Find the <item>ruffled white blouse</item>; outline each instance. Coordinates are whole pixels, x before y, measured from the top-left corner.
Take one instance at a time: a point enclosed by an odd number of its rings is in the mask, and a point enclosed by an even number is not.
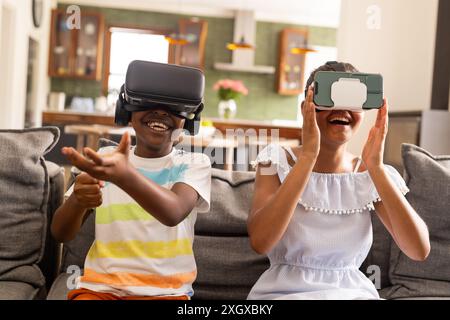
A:
[[[263,273],[250,292],[247,299],[380,299],[375,286],[359,269],[366,257],[372,244],[372,226],[369,212],[374,209],[374,203],[381,200],[368,172],[361,172],[328,174],[312,172],[309,180],[284,235],[273,249],[268,253],[270,268]],[[277,174],[282,183],[291,169],[286,156],[287,150],[295,161],[297,160],[292,150],[272,144],[262,150],[253,164],[255,166],[259,163],[270,165],[261,169],[263,174]],[[409,191],[402,177],[393,167],[386,165],[388,174],[404,195]]]

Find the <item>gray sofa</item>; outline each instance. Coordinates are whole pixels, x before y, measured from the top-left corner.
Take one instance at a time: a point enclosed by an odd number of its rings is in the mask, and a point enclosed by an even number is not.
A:
[[[434,199],[434,213],[430,213],[426,197],[421,199],[423,192],[427,193],[426,184],[430,181],[430,188],[437,188],[435,175],[441,176],[443,188],[447,188],[447,184],[450,180],[450,157],[435,158],[419,148],[411,145],[405,145],[403,149],[404,161],[407,176],[406,180],[411,191],[408,198],[424,218],[430,229],[433,249],[427,262],[415,262],[405,257],[398,249],[376,215],[372,214],[373,220],[374,242],[371,250],[360,271],[377,280],[380,296],[387,299],[450,299],[450,253],[449,242],[450,218],[448,210],[450,197],[438,199]],[[252,286],[259,277],[269,266],[267,258],[256,254],[250,247],[246,226],[247,214],[249,210],[255,174],[254,172],[231,172],[213,168],[212,182],[211,209],[209,213],[198,215],[195,231],[194,251],[198,268],[198,276],[194,286],[194,299],[245,299]],[[94,238],[94,215],[91,215],[84,225],[79,235],[71,242],[64,244],[61,273],[55,281],[48,295],[48,299],[65,299],[68,291],[67,283],[71,283],[72,274],[64,272],[73,264],[81,268],[90,245]],[[420,270],[436,270],[427,274]],[[427,176],[423,178],[424,165]]]
[[[60,245],[51,239],[49,229],[51,218],[55,210],[61,203],[64,189],[62,168],[44,161],[43,155],[53,147],[58,138],[58,132],[49,128],[15,132],[0,132],[0,143],[8,157],[0,157],[0,175],[2,179],[0,186],[0,228],[0,299],[65,299],[76,274],[83,266],[85,257],[94,237],[94,214],[88,218],[76,238],[62,246],[62,256],[58,254]],[[436,157],[415,146],[405,145],[402,150],[407,184],[411,190],[407,197],[429,226],[431,236],[432,250],[426,262],[413,262],[403,255],[392,241],[374,213],[373,218],[374,244],[361,270],[378,280],[380,296],[389,299],[433,299],[450,297],[450,185],[450,157]],[[205,214],[199,214],[195,229],[194,250],[198,267],[198,276],[194,286],[194,299],[244,299],[255,282],[269,265],[266,257],[257,254],[250,248],[246,225],[247,216],[253,191],[254,172],[230,172],[213,168],[212,180],[211,211]]]

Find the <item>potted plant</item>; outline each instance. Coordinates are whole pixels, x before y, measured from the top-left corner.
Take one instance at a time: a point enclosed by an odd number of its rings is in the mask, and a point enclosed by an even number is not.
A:
[[[248,90],[245,86],[242,81],[236,80],[227,79],[223,79],[216,82],[214,86],[214,90],[218,91],[218,96],[220,100],[218,107],[218,112],[220,117],[224,119],[230,119],[235,117],[237,110],[236,100],[242,95],[248,95]]]

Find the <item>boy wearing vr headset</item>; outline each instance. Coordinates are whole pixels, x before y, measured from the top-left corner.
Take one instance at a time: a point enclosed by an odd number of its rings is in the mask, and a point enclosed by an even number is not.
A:
[[[173,146],[183,128],[193,135],[203,107],[204,76],[198,69],[140,61],[133,61],[128,67],[125,84],[122,88],[116,107],[116,124],[127,125],[130,121],[136,133],[136,146],[130,147],[130,137],[128,133],[124,134],[118,146],[102,148],[97,152],[85,147],[85,157],[72,148],[63,148],[63,152],[73,165],[83,172],[77,176],[74,186],[67,192],[68,198],[55,214],[52,224],[52,235],[60,241],[68,241],[74,238],[92,208],[96,208],[95,239],[86,257],[84,273],[77,281],[77,288],[69,293],[68,298],[75,300],[102,299],[188,299],[193,294],[192,285],[196,277],[196,266],[192,249],[196,213],[209,211],[211,164],[207,155],[176,150]]]

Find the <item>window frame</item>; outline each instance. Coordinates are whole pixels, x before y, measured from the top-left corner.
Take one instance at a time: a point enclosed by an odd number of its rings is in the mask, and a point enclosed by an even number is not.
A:
[[[109,25],[106,30],[105,37],[103,74],[102,81],[102,94],[107,97],[108,93],[109,79],[110,69],[111,47],[111,37],[113,32],[123,31],[131,33],[147,34],[162,35],[166,36],[174,32],[172,29],[165,29],[139,26],[114,24],[115,25]],[[169,51],[168,62],[173,64],[175,57],[175,49],[173,45],[169,44]]]

